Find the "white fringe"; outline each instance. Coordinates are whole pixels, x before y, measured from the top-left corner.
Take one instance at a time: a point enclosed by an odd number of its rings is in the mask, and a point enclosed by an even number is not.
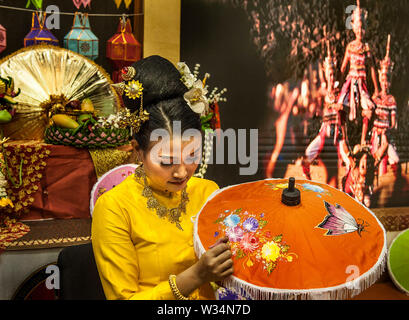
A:
[[[382,224],[370,209],[363,206],[377,221],[383,231],[384,237],[384,243],[382,251],[375,265],[365,273],[353,280],[338,286],[324,288],[302,289],[279,289],[256,286],[240,279],[234,276],[232,276],[222,281],[223,286],[232,291],[241,295],[246,294],[247,297],[254,300],[342,300],[351,298],[357,295],[371,286],[378,280],[386,268],[387,258],[387,247],[386,232]],[[200,214],[207,203],[217,195],[225,190],[235,186],[250,183],[254,183],[254,181],[230,186],[217,190],[210,196],[197,215],[194,224],[194,250],[199,259],[206,251],[201,242],[198,236],[198,223]],[[283,180],[281,179],[264,179],[267,180]],[[340,190],[329,186],[338,191]],[[351,197],[354,200],[359,203],[357,200]],[[319,181],[315,183],[321,184]]]

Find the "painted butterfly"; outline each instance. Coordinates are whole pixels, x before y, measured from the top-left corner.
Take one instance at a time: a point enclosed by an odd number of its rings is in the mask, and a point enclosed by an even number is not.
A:
[[[353,232],[357,232],[360,237],[362,231],[370,225],[361,219],[356,219],[363,222],[358,223],[353,216],[349,213],[341,206],[339,204],[333,205],[325,201],[324,200],[324,204],[328,214],[321,223],[317,226],[318,228],[327,229],[327,233],[324,235],[340,235]]]

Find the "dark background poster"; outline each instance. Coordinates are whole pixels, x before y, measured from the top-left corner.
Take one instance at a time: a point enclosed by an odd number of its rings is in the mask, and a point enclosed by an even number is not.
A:
[[[341,74],[340,68],[347,43],[355,39],[354,32],[347,27],[355,1],[327,0],[296,1],[290,0],[182,0],[181,43],[181,61],[185,61],[191,68],[197,63],[201,64],[201,74],[208,72],[211,76],[207,83],[212,87],[227,88],[227,102],[220,103],[222,130],[244,128],[248,131],[252,128],[258,128],[258,172],[254,175],[240,175],[239,168],[247,165],[238,163],[210,165],[206,176],[223,186],[270,177],[278,178],[292,176],[303,178],[301,160],[309,143],[317,136],[321,123],[320,111],[322,106],[315,103],[314,96],[323,81],[320,65],[326,56],[326,41],[328,40],[337,59],[336,78],[341,88],[348,72]],[[372,170],[373,180],[370,207],[409,206],[409,108],[408,104],[409,94],[409,39],[407,35],[409,24],[409,7],[405,0],[387,1],[362,1],[360,6],[369,12],[364,25],[365,31],[364,42],[368,42],[378,71],[380,61],[384,58],[388,34],[391,34],[391,58],[394,63],[390,91],[397,101],[397,117],[398,125],[391,138],[399,156],[398,169],[394,171],[389,163],[383,175],[377,170]],[[346,172],[345,164],[340,163],[336,147],[326,144],[323,150],[311,165],[312,180],[334,184],[341,189]],[[348,124],[348,134],[350,150],[359,143],[362,124],[358,122]],[[367,68],[368,91],[372,95],[374,88]],[[299,93],[295,103],[291,103],[291,98],[295,91]]]

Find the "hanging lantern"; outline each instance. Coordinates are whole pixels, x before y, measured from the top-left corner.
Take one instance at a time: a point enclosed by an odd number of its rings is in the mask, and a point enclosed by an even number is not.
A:
[[[142,54],[142,50],[141,45],[136,39],[132,32],[132,28],[131,26],[130,19],[128,18],[121,17],[116,34],[109,39],[107,43],[107,57],[111,60],[114,67],[116,69],[113,73],[112,78],[114,82],[122,82],[120,70],[125,67],[130,65],[134,62],[141,59]]]
[[[31,46],[29,45],[45,44],[58,45],[58,41],[56,37],[46,28],[46,12],[33,12],[32,17],[32,24],[31,29],[24,39],[24,47]]]
[[[6,30],[1,24],[0,26],[0,53],[6,49],[6,44],[7,46],[6,39]]]
[[[95,34],[91,31],[88,17],[89,14],[76,12],[74,16],[73,26],[71,30],[64,38],[64,47],[72,51],[76,52],[94,60],[98,57],[98,47],[99,41]]]

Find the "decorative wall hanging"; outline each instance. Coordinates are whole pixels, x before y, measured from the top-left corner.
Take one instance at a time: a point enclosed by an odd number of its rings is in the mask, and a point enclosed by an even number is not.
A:
[[[90,7],[91,1],[92,0],[73,0],[73,3],[77,9],[79,9],[81,5],[82,4],[84,8],[88,6],[89,7]]]
[[[124,0],[125,5],[127,9],[129,8],[132,2],[132,0]],[[122,2],[122,0],[114,0],[115,3],[118,9],[119,9],[120,6]]]
[[[68,108],[67,102],[83,101],[87,98],[92,100],[93,107],[99,116],[107,116],[118,111],[120,103],[115,89],[111,87],[112,82],[108,74],[99,66],[89,59],[75,52],[55,46],[41,45],[22,49],[0,60],[0,76],[5,79],[9,76],[13,76],[15,88],[21,89],[21,93],[16,97],[15,114],[12,121],[3,125],[4,134],[14,140],[43,140],[45,128],[49,125],[49,113],[56,108]]]
[[[95,60],[98,56],[98,49],[99,41],[95,34],[91,31],[88,17],[88,14],[76,12],[74,16],[73,25],[72,29],[64,38],[64,47],[70,50],[81,54],[93,60]]]
[[[32,3],[37,10],[41,10],[42,6],[42,4],[43,0],[28,0],[27,5],[26,3],[26,8],[29,8],[31,4]]]
[[[32,22],[31,29],[24,39],[24,47],[39,44],[45,44],[58,45],[58,41],[56,37],[46,28],[46,12],[33,12],[32,17]]]
[[[197,216],[194,228],[194,247],[198,258],[212,245],[226,235],[229,239],[234,267],[234,274],[221,283],[227,289],[251,299],[345,299],[358,294],[373,284],[381,276],[386,264],[386,232],[374,214],[359,202],[341,191],[327,185],[307,180],[298,180],[296,184],[293,177],[289,180],[279,179],[270,179],[230,186],[216,191],[207,201]]]
[[[115,70],[113,73],[112,78],[114,82],[122,82],[121,74],[120,70],[125,67],[130,65],[137,60],[141,59],[142,54],[142,50],[141,45],[136,39],[132,32],[131,22],[129,18],[121,17],[118,25],[117,32],[108,40],[107,45],[107,58],[111,60]]]
[[[6,28],[4,28],[1,24],[0,27],[0,53],[4,51],[5,50],[7,45],[7,41]]]

